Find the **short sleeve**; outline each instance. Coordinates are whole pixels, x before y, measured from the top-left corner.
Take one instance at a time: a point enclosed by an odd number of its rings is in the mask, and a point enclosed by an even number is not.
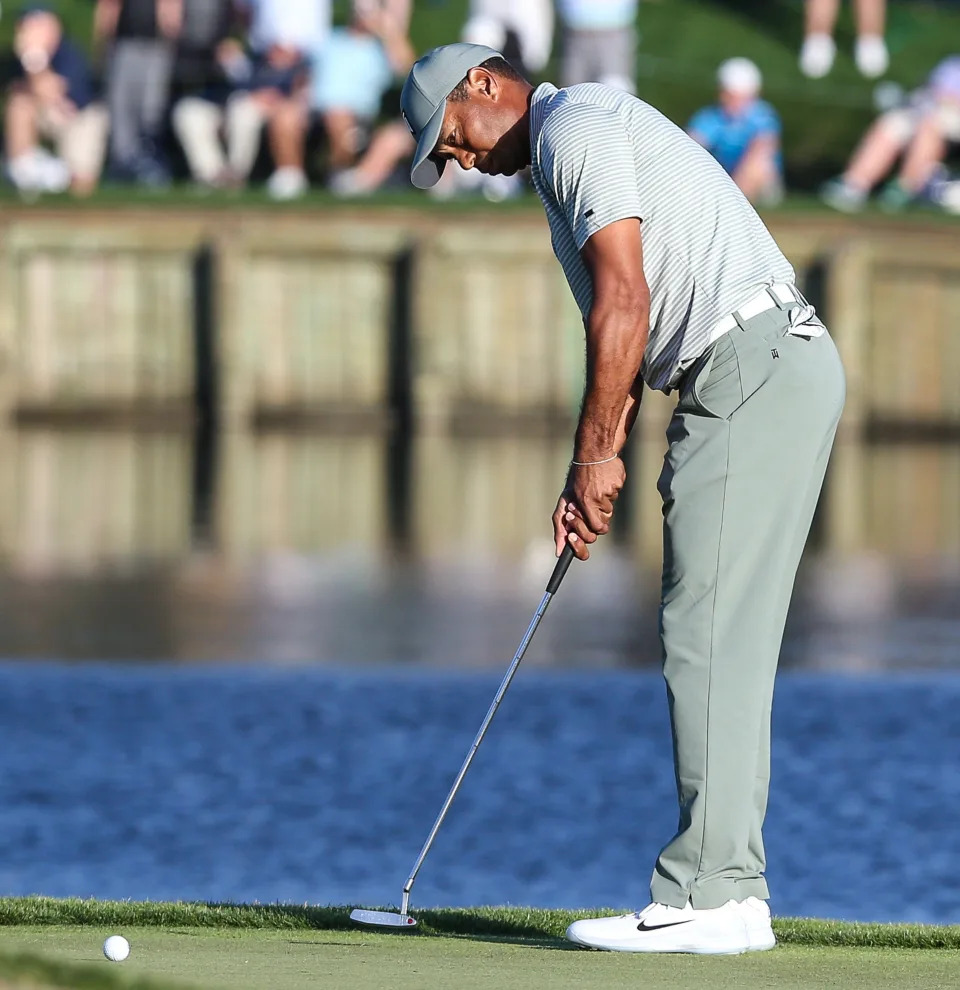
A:
[[[781,133],[781,123],[778,115],[771,105],[761,101],[755,105],[751,120],[754,136],[772,136],[779,137]]]
[[[631,217],[643,219],[644,212],[640,199],[634,150],[623,121],[616,112],[588,104],[574,104],[555,111],[548,119],[541,133],[539,152],[540,169],[573,233],[579,251],[593,234],[612,223]]]

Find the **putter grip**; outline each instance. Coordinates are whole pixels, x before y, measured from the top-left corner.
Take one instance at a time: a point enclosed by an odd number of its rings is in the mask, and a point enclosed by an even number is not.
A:
[[[556,565],[546,588],[546,592],[551,595],[556,593],[571,563],[575,558],[574,552],[571,546],[567,543]]]

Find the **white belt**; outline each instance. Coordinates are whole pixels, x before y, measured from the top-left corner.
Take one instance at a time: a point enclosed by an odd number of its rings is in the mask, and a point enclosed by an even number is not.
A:
[[[711,344],[742,323],[781,304],[797,303],[805,307],[807,303],[793,285],[788,283],[777,283],[765,288],[749,299],[735,311],[722,318],[711,330],[709,341]]]

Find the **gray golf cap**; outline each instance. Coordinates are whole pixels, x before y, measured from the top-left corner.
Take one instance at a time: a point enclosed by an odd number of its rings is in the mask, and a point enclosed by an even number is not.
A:
[[[430,188],[437,183],[444,170],[445,162],[431,157],[440,137],[448,95],[457,87],[471,69],[494,57],[502,57],[501,53],[487,46],[464,43],[456,43],[433,49],[418,60],[412,68],[403,87],[401,97],[401,115],[418,143],[411,170],[411,180],[414,186],[423,189]]]

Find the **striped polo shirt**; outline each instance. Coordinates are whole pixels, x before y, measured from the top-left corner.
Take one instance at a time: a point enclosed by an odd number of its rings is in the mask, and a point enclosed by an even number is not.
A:
[[[713,157],[653,107],[628,94],[592,82],[562,89],[545,82],[532,93],[530,120],[533,184],[546,209],[554,251],[586,321],[592,305],[592,280],[579,252],[592,234],[614,221],[637,216],[642,222],[644,273],[650,289],[650,334],[640,374],[649,387],[668,391],[683,369],[693,363],[710,344],[712,327],[767,285],[794,281],[794,272],[751,205]]]

